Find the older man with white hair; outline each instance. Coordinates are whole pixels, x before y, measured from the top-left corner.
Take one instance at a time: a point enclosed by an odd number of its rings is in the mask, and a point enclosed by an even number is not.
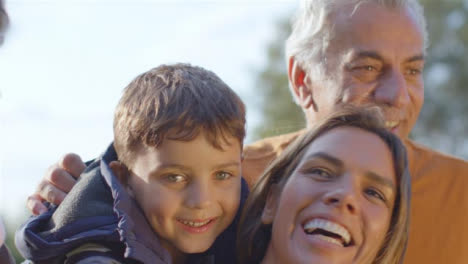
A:
[[[427,43],[426,26],[422,8],[416,0],[309,0],[303,2],[294,22],[292,33],[288,40],[286,49],[290,87],[294,98],[304,111],[308,127],[312,125],[345,104],[378,106],[382,111],[388,128],[403,140],[407,148],[412,179],[412,200],[410,237],[405,263],[468,263],[468,166],[468,162],[437,152],[413,142],[408,136],[416,121],[424,101],[424,86],[422,77]],[[28,206],[35,214],[46,209],[40,202],[46,200],[59,204],[85,167],[77,155],[68,154],[48,172],[39,186],[38,191],[29,198]],[[294,139],[304,131],[265,139],[246,147],[244,155],[243,174],[252,186],[269,163]]]

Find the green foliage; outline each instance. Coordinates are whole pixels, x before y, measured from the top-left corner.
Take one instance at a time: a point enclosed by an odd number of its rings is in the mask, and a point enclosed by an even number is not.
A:
[[[266,67],[259,72],[256,82],[258,89],[259,96],[261,100],[261,109],[263,117],[261,126],[255,128],[255,139],[296,131],[304,127],[305,123],[304,116],[301,109],[294,103],[292,96],[288,88],[288,83],[286,63],[284,52],[284,48],[285,40],[290,32],[290,26],[287,20],[282,20],[278,23],[276,36],[269,45],[267,49],[267,55],[268,59]]]
[[[425,103],[417,124],[413,132],[413,137],[422,142],[437,149],[463,157],[468,159],[468,120],[465,116],[468,112],[468,105],[466,101],[468,97],[468,90],[466,86],[468,82],[468,30],[468,4],[458,0],[422,0],[421,2],[424,6],[427,20],[430,40],[425,70]]]
[[[427,56],[424,76],[425,82],[425,103],[411,137],[433,148],[462,157],[468,158],[468,120],[465,116],[468,112],[468,90],[466,86],[468,82],[468,2],[464,3],[460,0],[421,0],[425,10],[428,27],[430,43]],[[292,15],[280,19],[277,28],[277,35],[268,46],[267,53],[268,58],[266,67],[258,72],[257,79],[257,89],[263,102],[261,107],[263,118],[262,123],[255,131],[255,137],[260,138],[295,131],[305,126],[302,112],[292,99],[288,87],[286,62],[284,56],[284,47],[285,41],[290,33],[289,19]]]
[[[25,222],[27,218],[26,216],[22,216],[18,218],[20,219],[3,218],[5,222],[4,222],[7,234],[6,240],[6,244],[17,263],[21,263],[24,260],[19,253],[16,248],[14,242],[14,235],[16,230],[20,227],[21,223]]]

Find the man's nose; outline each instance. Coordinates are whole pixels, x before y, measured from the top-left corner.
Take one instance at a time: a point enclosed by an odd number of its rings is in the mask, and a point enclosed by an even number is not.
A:
[[[374,92],[374,98],[376,103],[396,107],[401,107],[407,105],[410,101],[407,84],[404,74],[396,69],[392,69],[383,75]]]

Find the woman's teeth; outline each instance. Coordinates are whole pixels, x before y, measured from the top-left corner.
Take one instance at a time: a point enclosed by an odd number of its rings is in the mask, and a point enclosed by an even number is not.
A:
[[[346,228],[334,222],[325,219],[315,218],[305,223],[303,228],[307,234],[318,235],[320,238],[333,243],[338,244],[342,246],[346,246],[350,244],[351,240],[351,236]],[[323,231],[325,232],[318,232]]]

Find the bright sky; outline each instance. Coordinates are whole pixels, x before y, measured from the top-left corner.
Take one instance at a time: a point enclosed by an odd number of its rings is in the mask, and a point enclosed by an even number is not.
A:
[[[94,158],[101,153],[112,139],[112,114],[123,89],[136,75],[162,63],[187,62],[213,70],[243,98],[248,107],[248,127],[253,129],[260,118],[254,83],[255,70],[265,64],[266,45],[274,36],[275,24],[278,19],[290,15],[297,5],[297,1],[249,0],[200,1],[82,0],[19,1],[7,0],[6,4],[12,23],[5,42],[0,51],[0,215],[6,218],[15,217],[24,212],[26,196],[32,193],[48,166],[57,161],[62,154],[73,151],[82,156],[84,160]]]

